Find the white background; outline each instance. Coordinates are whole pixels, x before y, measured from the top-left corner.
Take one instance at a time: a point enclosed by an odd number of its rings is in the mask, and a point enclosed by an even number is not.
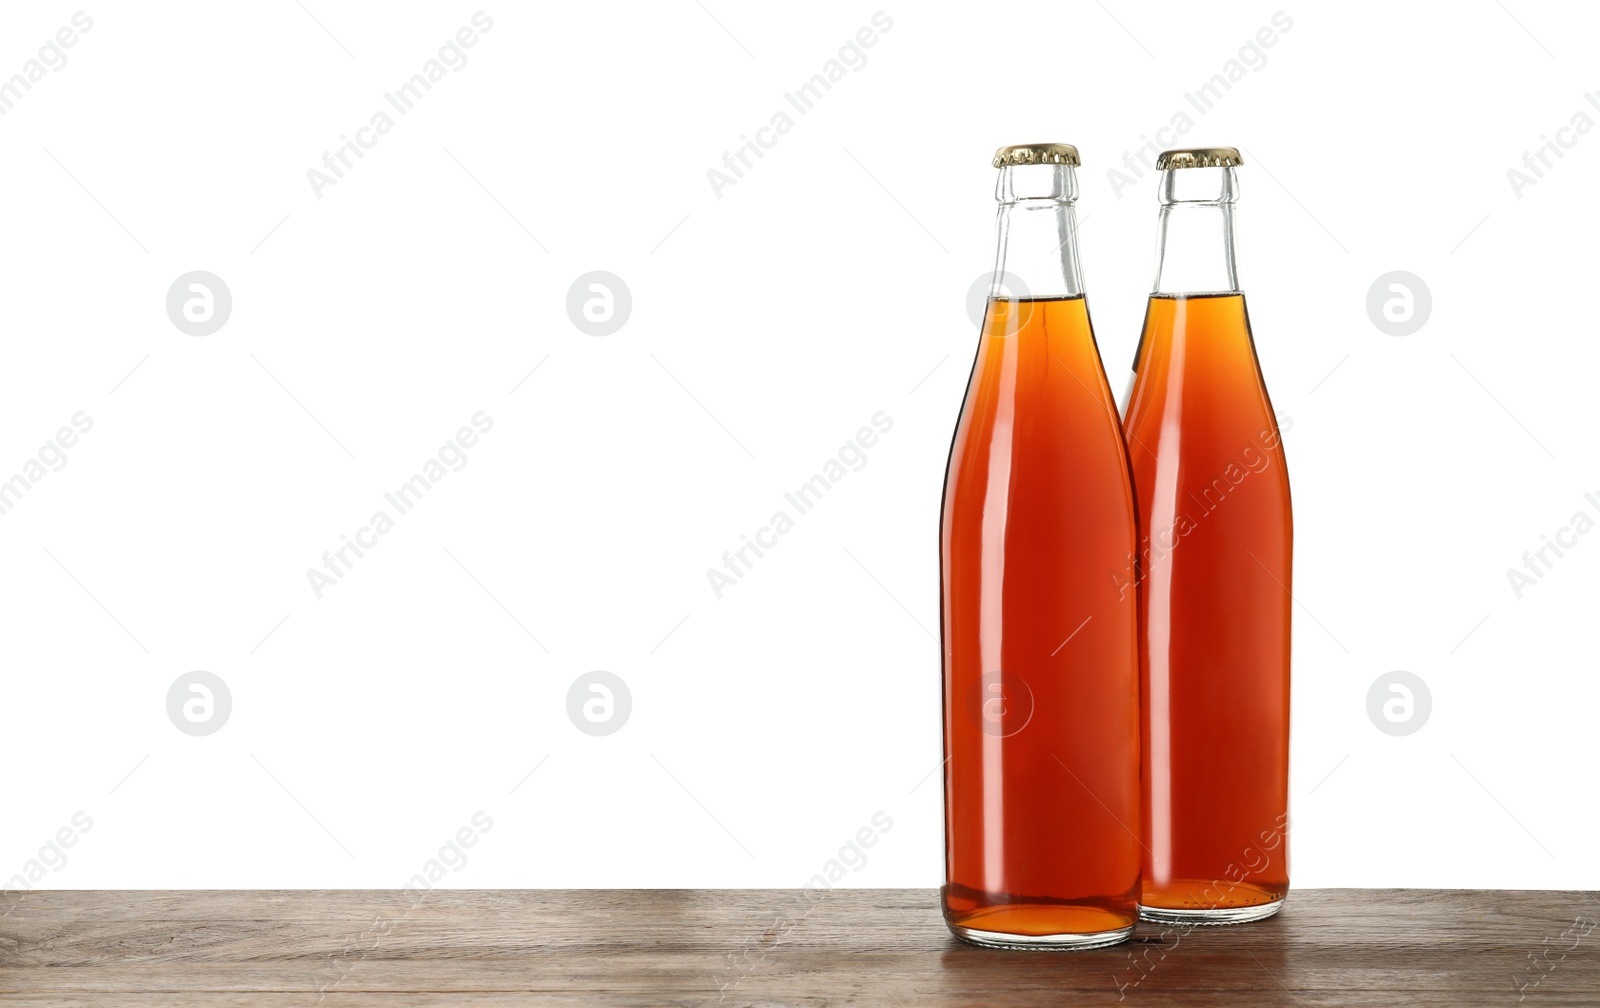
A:
[[[1593,739],[1597,535],[1586,536],[1518,599],[1505,574],[1600,494],[1593,442],[1596,130],[1518,195],[1506,174],[1588,104],[1600,11],[1524,0],[1460,4],[1051,3],[882,7],[893,23],[853,70],[719,198],[706,176],[881,9],[874,4],[506,4],[453,71],[319,199],[306,175],[471,19],[478,5],[262,2],[85,7],[94,27],[0,119],[7,193],[0,205],[0,478],[10,478],[80,409],[95,425],[0,521],[4,780],[0,879],[21,872],[76,811],[93,821],[37,887],[400,886],[481,809],[494,823],[442,884],[468,886],[793,886],[803,883],[880,810],[894,822],[845,885],[930,886],[941,882],[937,517],[946,453],[976,338],[962,299],[992,256],[992,149],[1007,143],[1066,140],[1081,147],[1082,255],[1100,346],[1118,388],[1130,362],[1153,265],[1154,177],[1119,189],[1106,172],[1141,144],[1241,146],[1240,257],[1261,359],[1286,435],[1296,510],[1292,873],[1295,886],[1599,887]],[[480,409],[494,430],[319,601],[306,576]],[[705,577],[880,410],[895,423],[855,470],[719,600]],[[182,334],[164,312],[167,287],[190,269],[217,273],[233,292],[232,317],[210,337]],[[567,288],[591,269],[617,273],[632,291],[633,315],[613,336],[585,336],[567,318]],[[613,736],[581,734],[566,715],[568,686],[598,668],[629,684],[633,714]],[[1434,706],[1421,731],[1391,738],[1367,718],[1368,687],[1393,669],[1421,676]],[[232,716],[216,734],[191,738],[167,719],[167,689],[193,669],[229,684]],[[1393,338],[1368,318],[1367,288],[1391,269],[1422,277],[1434,306],[1420,332]],[[19,72],[79,7],[35,2],[0,13],[0,76]],[[1204,116],[1185,101],[1282,10],[1293,25]],[[1195,128],[1165,144],[1155,134],[1182,109]]]

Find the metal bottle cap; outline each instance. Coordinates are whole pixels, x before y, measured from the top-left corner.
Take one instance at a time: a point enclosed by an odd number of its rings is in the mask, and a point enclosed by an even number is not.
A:
[[[1159,154],[1156,164],[1157,170],[1167,170],[1189,168],[1224,167],[1238,166],[1243,164],[1242,157],[1237,149],[1232,147],[1213,147],[1167,150]]]
[[[1019,165],[1052,164],[1063,164],[1076,167],[1080,165],[1079,155],[1076,147],[1069,144],[1047,143],[1018,145],[1003,147],[996,151],[992,163],[995,168]]]

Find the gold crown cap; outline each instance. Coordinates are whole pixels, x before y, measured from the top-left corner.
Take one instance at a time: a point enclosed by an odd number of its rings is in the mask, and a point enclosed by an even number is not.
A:
[[[1019,165],[1052,164],[1063,164],[1075,167],[1080,165],[1079,153],[1076,147],[1070,144],[1055,143],[1015,145],[1003,147],[996,151],[992,163],[995,168]]]
[[[1243,164],[1242,157],[1238,149],[1231,147],[1202,148],[1178,149],[1163,151],[1158,157],[1156,165],[1158,170],[1165,170],[1189,168],[1222,167],[1238,166]]]

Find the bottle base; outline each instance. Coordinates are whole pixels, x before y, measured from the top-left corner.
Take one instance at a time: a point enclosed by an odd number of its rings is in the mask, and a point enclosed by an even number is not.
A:
[[[1128,940],[1134,932],[1133,925],[1106,931],[1079,934],[1073,933],[1027,935],[988,931],[950,924],[951,931],[962,940],[981,947],[1034,951],[1077,951],[1104,947]]]
[[[1168,924],[1186,924],[1196,926],[1223,925],[1258,921],[1274,916],[1282,909],[1285,900],[1281,898],[1271,902],[1250,906],[1203,909],[1176,909],[1139,905],[1139,919],[1149,922]]]

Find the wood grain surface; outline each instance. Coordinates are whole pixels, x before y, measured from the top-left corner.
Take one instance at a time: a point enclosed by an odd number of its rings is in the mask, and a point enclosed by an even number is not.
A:
[[[588,890],[492,891],[40,891],[0,895],[0,1005],[157,1006],[494,1006],[839,1005],[929,1006],[1100,1005],[1549,1005],[1600,1005],[1600,897],[1591,892],[1332,890],[1295,892],[1279,917],[1255,924],[1197,928],[1141,926],[1132,943],[1088,952],[1014,952],[974,948],[949,936],[932,890]]]

